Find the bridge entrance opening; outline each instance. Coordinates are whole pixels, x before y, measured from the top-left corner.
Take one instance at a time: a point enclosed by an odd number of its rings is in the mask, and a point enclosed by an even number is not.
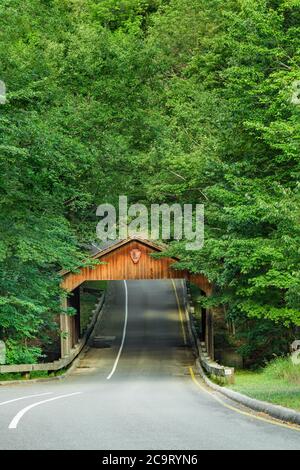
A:
[[[178,270],[175,265],[179,258],[169,257],[156,257],[155,255],[163,253],[164,248],[147,240],[133,238],[112,243],[95,252],[93,256],[99,263],[92,267],[86,267],[80,268],[75,272],[66,271],[62,273],[62,286],[70,295],[64,299],[63,308],[70,307],[76,310],[76,314],[71,316],[62,313],[60,321],[61,329],[61,356],[63,357],[69,354],[83,334],[88,322],[86,308],[81,300],[96,293],[97,288],[101,291],[107,281],[136,281],[140,280],[149,281],[155,281],[164,280],[170,283],[174,280],[184,286],[187,281],[198,286],[205,295],[211,295],[212,287],[208,280],[202,274],[193,274],[186,270]],[[202,336],[207,344],[207,348],[213,352],[213,347],[209,333],[212,329],[212,313],[203,309],[202,320]],[[99,291],[98,302],[100,296]]]

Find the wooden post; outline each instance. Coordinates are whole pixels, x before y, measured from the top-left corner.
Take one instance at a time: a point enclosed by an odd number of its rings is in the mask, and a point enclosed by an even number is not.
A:
[[[68,306],[71,307],[76,310],[76,314],[70,317],[71,327],[71,347],[74,347],[78,342],[80,335],[80,287],[75,288],[68,299]]]
[[[80,285],[76,290],[76,310],[77,312],[75,318],[75,344],[77,344],[80,338],[80,298],[81,290]]]
[[[61,357],[65,357],[66,356],[70,353],[71,347],[70,341],[71,339],[70,318],[68,315],[62,313],[60,316],[60,329],[62,334],[61,337]],[[64,310],[67,306],[67,300],[65,297],[62,302],[62,307]]]
[[[214,359],[214,316],[212,311],[210,311],[210,356],[213,361]]]
[[[63,309],[70,307],[76,309],[76,315],[70,316],[71,315],[61,314],[60,317],[60,327],[62,335],[61,340],[61,357],[67,356],[70,352],[73,347],[77,344],[80,336],[80,287],[77,287],[72,293],[70,297],[63,299],[62,304]]]
[[[213,314],[210,309],[207,309],[206,314],[205,336],[205,341],[207,352],[211,359],[214,359],[214,337],[213,318]]]
[[[209,312],[206,308],[205,321],[205,344],[207,353],[210,354],[210,349],[209,332],[209,327],[210,329],[209,320]]]
[[[201,310],[201,340],[202,342],[206,342],[206,309],[202,307]]]

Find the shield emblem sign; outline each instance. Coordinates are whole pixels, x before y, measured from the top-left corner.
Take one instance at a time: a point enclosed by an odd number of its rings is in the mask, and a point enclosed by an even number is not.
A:
[[[137,264],[139,261],[142,253],[141,252],[139,249],[133,249],[130,251],[130,255],[132,260],[134,264]]]

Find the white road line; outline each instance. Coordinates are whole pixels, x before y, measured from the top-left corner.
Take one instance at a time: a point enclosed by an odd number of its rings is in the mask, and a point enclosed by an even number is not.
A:
[[[39,394],[24,396],[17,398],[9,400],[2,402],[0,402],[0,406],[4,405],[21,400],[27,399],[30,398],[38,397],[52,394],[54,392],[48,392]]]
[[[16,429],[20,420],[28,411],[37,406],[41,405],[45,403],[64,398],[69,397],[80,394],[83,392],[77,392],[73,393],[59,396],[49,399],[37,402],[26,407],[19,411],[17,414],[10,423],[8,427],[10,429]]]
[[[123,330],[123,334],[121,343],[120,348],[113,367],[111,373],[107,376],[107,380],[110,380],[114,373],[117,367],[120,357],[121,356],[125,340],[126,334],[127,325],[128,317],[128,290],[126,281],[124,279],[125,295],[125,316]]]

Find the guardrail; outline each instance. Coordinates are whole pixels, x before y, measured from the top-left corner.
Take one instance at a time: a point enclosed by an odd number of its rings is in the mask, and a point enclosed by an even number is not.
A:
[[[208,355],[206,351],[205,343],[201,342],[197,338],[197,348],[201,365],[205,370],[209,376],[218,382],[225,384],[234,383],[234,368],[223,366],[212,360]]]
[[[71,349],[70,354],[58,360],[49,363],[27,364],[5,365],[0,365],[0,374],[11,373],[20,373],[26,375],[33,371],[43,371],[54,372],[64,368],[71,364],[74,360],[80,353],[86,344],[95,326],[99,313],[104,305],[105,297],[105,291],[99,298],[98,302],[95,307],[92,318],[85,333],[78,343]]]

